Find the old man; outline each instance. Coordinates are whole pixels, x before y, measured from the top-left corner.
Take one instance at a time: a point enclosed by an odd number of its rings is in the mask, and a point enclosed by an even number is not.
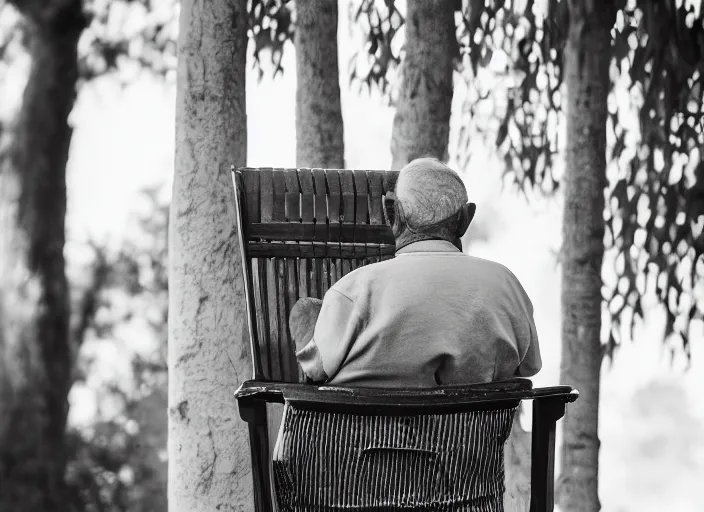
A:
[[[541,360],[531,301],[515,275],[502,264],[463,254],[461,240],[473,218],[476,206],[468,201],[466,188],[457,173],[438,160],[424,157],[413,161],[400,171],[394,193],[387,196],[386,209],[396,242],[396,258],[365,266],[346,275],[332,286],[321,301],[303,298],[294,306],[290,318],[291,332],[297,346],[297,357],[306,375],[315,383],[371,387],[429,388],[440,385],[481,383],[535,375],[540,370]]]

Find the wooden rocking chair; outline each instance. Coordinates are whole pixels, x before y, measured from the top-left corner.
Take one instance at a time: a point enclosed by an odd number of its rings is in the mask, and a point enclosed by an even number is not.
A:
[[[416,390],[348,388],[305,384],[288,328],[289,311],[298,298],[305,296],[322,298],[328,287],[356,267],[394,257],[394,239],[383,213],[383,196],[394,187],[397,172],[308,169],[241,169],[233,172],[238,230],[245,286],[248,325],[254,376],[236,391],[240,415],[249,425],[255,509],[259,512],[274,511],[273,487],[281,510],[407,509],[502,511],[503,477],[503,446],[511,428],[513,416],[521,400],[533,399],[530,512],[553,511],[555,432],[556,421],[564,415],[566,403],[575,401],[579,393],[568,386],[534,389],[527,378],[482,385]],[[285,404],[284,426],[272,475],[266,403]]]

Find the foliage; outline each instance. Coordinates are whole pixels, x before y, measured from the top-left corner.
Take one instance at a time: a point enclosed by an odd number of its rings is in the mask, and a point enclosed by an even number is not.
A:
[[[81,78],[86,81],[109,72],[126,71],[130,68],[148,70],[158,75],[165,76],[176,68],[176,41],[178,26],[178,2],[174,0],[84,0],[83,5],[86,18],[86,27],[82,35],[80,61]]]
[[[99,360],[85,351],[81,360],[79,382],[97,388],[98,411],[96,421],[87,427],[72,430],[69,434],[69,450],[72,455],[67,474],[78,509],[91,511],[138,512],[166,509],[167,370],[166,365],[167,333],[167,245],[168,205],[158,199],[157,189],[144,191],[148,206],[135,220],[135,228],[116,255],[109,256],[99,249],[95,264],[106,269],[106,277],[98,294],[95,313],[86,333],[86,346],[115,343],[131,356],[131,375],[125,380],[109,379],[101,382]],[[134,341],[125,338],[135,332],[140,336],[136,352]],[[93,352],[100,354],[100,347]]]
[[[85,0],[78,3],[80,23],[83,28],[79,45],[79,60],[80,84],[107,74],[127,85],[136,71],[146,70],[159,76],[167,76],[176,69],[176,38],[178,27],[178,2],[174,0]],[[13,26],[0,26],[0,60],[15,33],[19,32],[27,45],[27,17],[37,17],[59,25],[60,30],[66,30],[67,17],[61,13],[71,8],[72,3],[50,2],[39,4],[17,0],[0,0],[0,10],[13,9],[24,15],[17,18]]]
[[[354,0],[350,2],[350,18],[360,25],[364,38],[364,50],[355,52],[349,63],[350,80],[368,84],[371,91],[372,86],[379,87],[385,92],[390,84],[387,73],[400,63],[400,53],[391,46],[395,37],[405,20],[392,0]],[[254,66],[258,69],[260,80],[266,72],[262,60],[263,54],[269,53],[274,76],[284,71],[282,64],[283,54],[287,43],[293,43],[295,34],[295,0],[248,0],[249,22],[249,36],[253,43]]]
[[[649,287],[654,287],[659,300],[667,309],[666,336],[679,335],[688,354],[690,321],[702,318],[702,310],[696,299],[695,291],[699,282],[704,242],[701,217],[704,213],[704,165],[700,154],[703,142],[704,98],[701,83],[704,66],[704,21],[690,7],[669,2],[640,2],[624,10],[614,32],[613,63],[634,94],[639,113],[639,125],[633,128],[623,125],[620,105],[610,109],[611,125],[615,139],[609,158],[619,170],[611,188],[611,214],[607,216],[608,240],[618,253],[621,281],[608,299],[613,320],[617,320],[624,309],[630,309],[634,316],[642,316],[641,298]],[[634,151],[627,152],[627,139],[630,135],[639,140]],[[646,279],[638,280],[637,274],[643,274]]]
[[[383,93],[387,93],[391,82],[388,75],[400,62],[401,57],[395,39],[405,20],[395,4],[394,0],[386,0],[383,4],[375,0],[360,0],[359,5],[350,4],[350,19],[359,25],[364,35],[364,49],[354,53],[349,63],[348,70],[351,83],[357,81],[362,85],[366,84],[369,90],[376,86]]]
[[[653,288],[668,317],[664,338],[679,337],[687,354],[691,320],[703,318],[697,296],[704,243],[701,229],[704,212],[704,175],[699,153],[702,145],[703,98],[700,82],[704,64],[704,26],[700,13],[687,3],[638,0],[621,3],[613,31],[611,64],[612,78],[609,109],[609,183],[605,215],[607,248],[615,252],[616,283],[606,283],[604,301],[612,323],[605,349],[609,355],[620,339],[621,325],[627,322],[632,337],[636,319],[643,316],[643,297]],[[517,44],[519,54],[516,66],[523,76],[510,90],[509,108],[503,113],[496,143],[506,157],[507,169],[522,186],[542,186],[544,190],[553,191],[560,185],[555,172],[554,155],[559,148],[558,131],[554,128],[561,113],[561,69],[567,22],[564,2],[550,0],[542,17],[530,0],[520,17],[529,20],[531,28]],[[518,25],[507,23],[500,29],[505,33],[515,33]],[[626,90],[631,101],[620,101]],[[629,123],[636,115],[638,123]]]
[[[286,43],[294,40],[294,31],[292,1],[288,0],[248,0],[249,21],[248,34],[254,45],[254,65],[258,70],[260,80],[264,75],[264,69],[262,65],[261,54],[267,50],[270,54],[274,77],[279,73],[284,71],[282,64],[283,54]]]

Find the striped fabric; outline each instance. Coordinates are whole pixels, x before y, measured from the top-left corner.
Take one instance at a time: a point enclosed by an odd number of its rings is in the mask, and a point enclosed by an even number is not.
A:
[[[502,512],[504,487],[504,444],[510,433],[513,417],[517,408],[449,414],[416,416],[362,416],[347,414],[313,412],[295,408],[286,404],[281,432],[275,448],[273,466],[275,487],[280,511],[386,510],[419,510],[485,512]]]

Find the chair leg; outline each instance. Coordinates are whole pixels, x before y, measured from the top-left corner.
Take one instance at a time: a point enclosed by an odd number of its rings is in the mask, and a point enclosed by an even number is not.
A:
[[[269,439],[266,404],[262,401],[248,400],[239,400],[238,405],[241,418],[248,423],[251,455],[254,504],[254,512],[274,512],[271,493],[271,476],[269,458]]]
[[[552,512],[554,508],[554,473],[555,451],[555,440],[556,422],[565,414],[565,401],[561,398],[548,397],[533,400],[531,471],[531,491],[530,512]]]

